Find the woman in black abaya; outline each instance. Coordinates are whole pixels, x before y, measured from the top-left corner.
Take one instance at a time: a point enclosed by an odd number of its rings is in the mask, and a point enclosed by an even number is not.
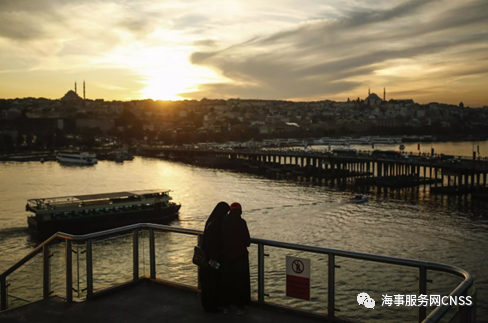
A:
[[[222,229],[222,224],[224,217],[228,212],[230,208],[228,204],[220,201],[214,209],[206,222],[201,247],[205,251],[206,261],[213,261],[222,264],[223,260]],[[216,268],[210,265],[205,267],[200,267],[200,276],[201,294],[202,306],[206,312],[216,312],[219,306],[222,302],[222,268]]]
[[[222,226],[224,261],[224,311],[228,311],[229,305],[235,305],[238,309],[238,315],[245,314],[245,306],[249,304],[250,300],[250,282],[249,259],[247,247],[250,245],[250,236],[246,221],[241,217],[242,209],[240,203],[231,203],[229,214],[224,218]]]

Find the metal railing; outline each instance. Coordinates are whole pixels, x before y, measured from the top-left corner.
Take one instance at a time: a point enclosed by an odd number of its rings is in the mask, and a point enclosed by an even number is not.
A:
[[[86,247],[86,299],[90,299],[106,290],[94,292],[93,255],[93,243],[104,238],[130,233],[132,237],[132,282],[140,280],[139,233],[147,230],[149,234],[149,279],[157,280],[156,271],[156,254],[155,232],[170,232],[196,236],[199,241],[203,232],[199,230],[187,229],[162,225],[150,224],[137,224],[115,229],[84,235],[75,235],[60,233],[54,235],[33,250],[24,258],[0,275],[0,311],[8,309],[8,289],[7,278],[37,255],[42,254],[43,267],[42,274],[43,279],[42,286],[44,299],[49,298],[52,293],[50,289],[50,244],[61,239],[65,244],[65,255],[66,263],[65,278],[66,284],[64,296],[67,302],[73,302],[73,274],[72,243],[84,243]],[[252,238],[251,243],[257,246],[257,304],[267,306],[265,299],[265,259],[265,246],[297,251],[308,252],[321,255],[327,255],[327,318],[335,318],[336,281],[335,274],[337,257],[341,257],[379,263],[396,265],[418,269],[418,294],[427,294],[427,271],[431,270],[455,275],[464,279],[447,295],[451,297],[467,296],[468,290],[473,284],[473,277],[463,269],[449,265],[363,253],[261,239]],[[418,322],[429,323],[439,322],[450,309],[451,305],[442,304],[428,315],[426,307],[418,307]],[[459,306],[457,316],[459,322],[468,323],[475,323],[475,298],[472,306]],[[194,291],[199,289],[195,286]],[[287,310],[286,306],[281,308]]]

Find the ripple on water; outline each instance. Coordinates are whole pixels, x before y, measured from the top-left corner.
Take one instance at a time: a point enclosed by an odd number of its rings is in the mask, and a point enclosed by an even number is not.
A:
[[[479,301],[488,298],[488,259],[484,254],[488,247],[488,212],[483,205],[470,200],[432,197],[419,190],[384,191],[369,190],[370,202],[363,204],[345,204],[352,193],[323,185],[262,178],[258,176],[203,168],[153,159],[136,157],[132,162],[118,164],[102,161],[93,167],[63,167],[55,162],[37,163],[0,163],[2,202],[0,206],[0,271],[4,270],[27,254],[37,243],[26,231],[26,215],[24,208],[27,199],[33,198],[157,188],[170,188],[175,201],[183,203],[180,215],[173,225],[188,228],[202,229],[205,221],[216,204],[221,201],[240,202],[252,236],[260,238],[438,262],[460,266],[475,275]],[[380,304],[381,293],[416,292],[416,272],[402,271],[396,266],[385,266],[339,258],[337,273],[337,306],[342,309],[338,316],[372,322],[387,317],[389,322],[403,322],[399,316],[412,317],[412,313],[379,307],[380,311],[368,311],[368,317],[361,317],[365,312],[363,307],[358,306],[355,297],[359,292],[366,291]],[[269,300],[322,311],[326,309],[327,257],[307,254],[297,254],[312,259],[313,302],[306,303],[284,297],[284,257],[294,252],[288,251],[267,250],[273,255],[265,260],[268,280],[266,287],[272,296]],[[195,239],[161,235],[159,244],[161,248],[157,272],[168,272],[171,279],[192,284],[195,280],[195,268],[190,261]],[[122,242],[119,256],[121,272],[113,275],[111,263],[100,264],[101,283],[124,278],[130,268],[125,267],[124,263],[130,252]],[[480,301],[477,316],[488,317],[487,303]],[[149,266],[147,256],[141,264],[141,272],[146,272]],[[256,275],[257,265],[251,257],[252,276]],[[147,238],[141,241],[141,249],[148,250]],[[256,255],[255,247],[251,247],[251,255]]]

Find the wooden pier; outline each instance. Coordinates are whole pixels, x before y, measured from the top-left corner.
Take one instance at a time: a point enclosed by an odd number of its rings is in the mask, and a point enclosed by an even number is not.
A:
[[[432,186],[432,192],[444,194],[469,191],[470,192],[485,190],[487,186],[488,160],[461,159],[454,162],[437,159],[417,158],[379,158],[368,153],[346,156],[339,156],[327,153],[300,151],[268,150],[234,150],[162,147],[144,147],[139,149],[139,154],[143,156],[155,156],[163,151],[167,156],[172,155],[173,159],[191,163],[203,158],[210,160],[214,159],[221,161],[216,167],[271,174],[288,174],[293,176],[312,177],[318,179],[351,179],[357,185],[373,185],[381,187],[402,188],[418,186]]]

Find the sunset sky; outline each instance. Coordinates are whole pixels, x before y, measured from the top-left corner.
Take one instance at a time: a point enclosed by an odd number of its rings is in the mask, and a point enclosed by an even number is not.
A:
[[[81,95],[83,79],[87,85],[87,99],[126,100],[150,98],[169,100],[210,98],[275,99],[310,101],[327,99],[341,101],[367,96],[368,88],[382,97],[383,87],[387,89],[387,99],[412,99],[420,103],[438,102],[457,104],[461,101],[472,107],[488,105],[488,0],[482,0],[258,0],[183,0],[177,1],[141,0],[0,0],[0,98],[33,97],[60,98],[77,83]]]

